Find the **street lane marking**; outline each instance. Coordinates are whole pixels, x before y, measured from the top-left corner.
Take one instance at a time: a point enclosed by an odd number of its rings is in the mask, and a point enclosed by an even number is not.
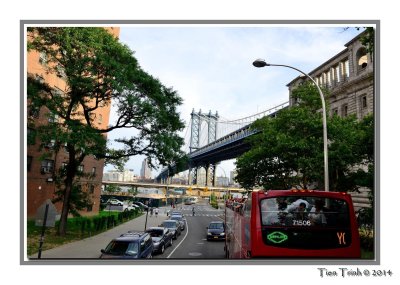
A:
[[[170,258],[170,257],[181,244],[186,238],[188,234],[189,230],[188,224],[186,220],[185,224],[186,222],[186,233],[183,239],[182,240],[174,249],[167,257],[167,259]]]

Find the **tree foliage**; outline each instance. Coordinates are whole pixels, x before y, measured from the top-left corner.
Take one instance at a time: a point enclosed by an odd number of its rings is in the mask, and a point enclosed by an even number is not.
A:
[[[237,180],[244,188],[251,189],[258,186],[265,189],[316,188],[322,189],[324,184],[323,139],[322,117],[320,112],[321,102],[317,89],[311,84],[304,84],[293,91],[293,97],[297,100],[298,105],[280,111],[275,118],[266,117],[253,123],[252,128],[260,131],[249,139],[252,148],[237,159]],[[327,118],[329,147],[328,147],[330,186],[331,191],[343,191],[354,190],[366,183],[360,183],[361,176],[367,177],[369,172],[362,167],[372,165],[373,161],[373,120],[371,115],[360,122],[353,116],[342,118],[334,114],[332,117]],[[360,179],[354,179],[358,175]]]
[[[102,28],[29,28],[28,33],[28,50],[40,52],[46,56],[46,73],[56,75],[66,81],[66,88],[62,92],[44,82],[37,80],[36,74],[28,74],[27,90],[30,108],[38,108],[45,107],[49,115],[58,118],[50,123],[35,127],[36,136],[40,139],[43,145],[53,142],[52,150],[56,152],[65,149],[68,153],[68,161],[62,176],[63,182],[60,191],[63,202],[59,234],[65,234],[67,216],[71,209],[71,198],[78,173],[78,167],[88,155],[118,165],[123,165],[130,156],[139,155],[146,155],[153,167],[157,164],[166,165],[182,156],[181,148],[184,140],[176,134],[184,127],[176,108],[182,103],[182,99],[172,88],[166,87],[158,80],[141,69],[131,50]],[[99,128],[100,110],[112,104],[117,118],[107,126]],[[114,143],[118,146],[113,148],[105,135],[118,129],[128,129],[130,136],[117,138]]]

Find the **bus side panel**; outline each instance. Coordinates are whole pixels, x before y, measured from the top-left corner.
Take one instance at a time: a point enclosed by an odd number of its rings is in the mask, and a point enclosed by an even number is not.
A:
[[[226,244],[227,258],[240,259],[249,257],[247,253],[250,249],[248,243],[250,236],[246,234],[246,230],[251,228],[248,224],[246,225],[246,221],[244,216],[238,212],[234,211],[230,208],[226,208],[225,222],[226,224]]]

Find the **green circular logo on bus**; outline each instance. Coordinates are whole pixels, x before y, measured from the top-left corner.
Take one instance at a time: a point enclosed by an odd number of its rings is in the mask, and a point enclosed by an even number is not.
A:
[[[267,239],[272,242],[275,243],[281,243],[287,240],[288,238],[289,237],[285,234],[281,232],[277,231],[275,231],[268,235],[267,234]]]

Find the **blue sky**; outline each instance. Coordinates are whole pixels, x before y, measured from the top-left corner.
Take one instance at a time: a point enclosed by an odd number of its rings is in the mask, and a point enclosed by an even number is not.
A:
[[[131,26],[121,26],[120,40],[134,51],[140,65],[145,71],[159,79],[163,84],[176,90],[183,99],[183,105],[178,109],[182,118],[188,126],[190,119],[190,114],[193,108],[197,111],[201,108],[202,112],[217,111],[223,119],[238,119],[271,108],[288,100],[287,83],[299,75],[296,71],[287,68],[273,67],[258,69],[251,65],[256,58],[262,58],[271,63],[291,65],[308,73],[344,49],[344,45],[361,32],[352,27],[345,31],[343,26],[301,25],[280,26],[274,25],[242,26],[216,25],[174,25]],[[139,174],[143,157],[139,156],[130,159],[126,167]],[[227,175],[234,168],[232,161],[222,162],[216,175]],[[110,139],[129,134],[122,132],[109,134]],[[185,136],[186,130],[181,135]]]

